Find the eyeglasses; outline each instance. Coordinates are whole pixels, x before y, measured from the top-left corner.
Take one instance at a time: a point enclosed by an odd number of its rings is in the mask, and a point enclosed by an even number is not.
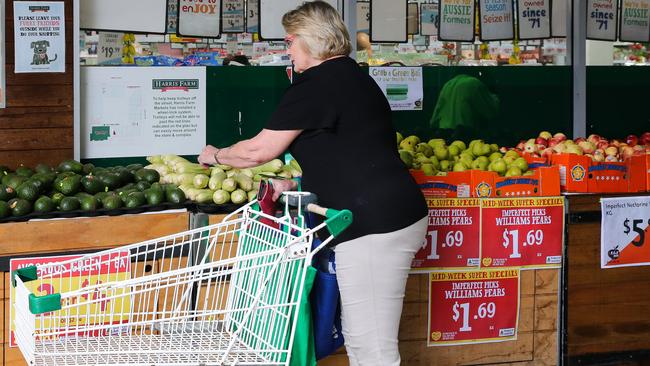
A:
[[[295,40],[295,36],[291,35],[284,38],[284,42],[285,42],[287,48],[291,48],[291,47]]]

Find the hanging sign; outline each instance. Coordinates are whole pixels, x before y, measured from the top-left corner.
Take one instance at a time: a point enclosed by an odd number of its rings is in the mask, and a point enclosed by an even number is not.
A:
[[[619,37],[620,41],[635,42],[646,42],[650,41],[650,0],[622,0],[621,4]]]
[[[371,67],[369,73],[384,93],[391,107],[391,110],[422,110],[423,92],[423,79],[421,67]]]
[[[218,37],[220,34],[220,13],[219,0],[180,0],[178,11],[178,34],[191,37]]]
[[[551,29],[553,37],[566,37],[567,34],[566,30],[567,20],[566,16],[567,12],[567,0],[552,0],[551,9]]]
[[[413,3],[409,2],[407,10],[407,26],[408,30],[407,31],[409,35],[419,34],[419,8],[418,3]]]
[[[510,40],[514,38],[514,17],[512,5],[512,0],[479,0],[480,37],[482,41]]]
[[[550,0],[518,0],[518,34],[520,40],[533,39],[539,39],[550,38],[551,34],[550,19]]]
[[[242,33],[246,31],[245,21],[246,17],[245,6],[245,0],[222,0],[222,33]]]
[[[407,11],[408,5],[406,0],[372,0],[370,10],[370,42],[405,43],[408,39],[408,34]]]
[[[246,25],[248,33],[257,33],[259,30],[259,0],[247,0],[247,6],[246,4],[247,12],[247,16]]]
[[[357,31],[369,34],[370,24],[370,1],[359,1],[356,6],[357,6],[356,12],[357,18]]]
[[[617,0],[587,0],[587,39],[612,41],[616,41],[617,23],[617,16],[618,4]]]
[[[98,37],[97,56],[98,56],[97,63],[101,65],[102,64],[110,63],[111,61],[120,64],[121,62],[123,43],[123,39],[124,33],[112,32],[100,32]]]
[[[517,334],[519,307],[519,279],[520,271],[516,269],[490,269],[479,271],[429,273],[429,301],[428,346],[439,346],[508,341],[516,339]]]
[[[421,270],[478,267],[480,263],[480,203],[478,198],[460,199],[431,198],[427,197],[427,202],[429,209],[427,235],[422,249],[416,253],[412,265],[412,269]]]
[[[525,198],[505,199],[501,198],[481,200],[482,214],[481,227],[481,266],[486,267],[501,267],[560,268],[562,260],[562,246],[564,235],[564,201],[563,197],[534,198]]]
[[[439,39],[445,41],[465,41],[469,42],[474,41],[474,27],[475,13],[474,0],[440,0],[439,7],[440,22],[439,27]]]
[[[601,268],[648,265],[650,264],[650,196],[642,197],[608,198],[601,198],[602,217],[601,222]]]
[[[178,0],[167,0],[167,18],[166,33],[173,34],[177,33],[178,10]]]
[[[420,6],[420,13],[421,25],[420,34],[424,36],[436,36],[436,38],[438,34],[439,14],[439,7],[438,3],[421,3]]]
[[[65,29],[64,2],[17,1],[12,3],[14,8],[14,21],[15,73],[65,72]]]

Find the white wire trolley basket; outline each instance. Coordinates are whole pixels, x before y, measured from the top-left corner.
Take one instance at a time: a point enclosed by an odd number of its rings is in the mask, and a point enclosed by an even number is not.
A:
[[[16,341],[27,363],[35,365],[288,365],[292,348],[307,269],[315,253],[328,243],[351,223],[353,215],[347,210],[325,209],[314,204],[305,205],[305,193],[287,193],[287,201],[298,201],[298,209],[291,214],[286,202],[282,218],[264,215],[255,200],[229,215],[220,223],[156,239],[81,256],[71,260],[23,268],[12,273],[12,282],[16,290],[16,300],[14,305]],[[304,226],[304,209],[326,216],[323,223],[311,229]],[[328,228],[330,236],[312,250],[312,241],[316,231]],[[57,293],[42,292],[46,288],[56,289]]]

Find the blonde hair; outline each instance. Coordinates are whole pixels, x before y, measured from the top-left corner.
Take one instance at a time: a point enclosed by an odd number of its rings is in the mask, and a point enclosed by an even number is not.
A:
[[[311,56],[318,59],[323,60],[336,56],[347,55],[351,52],[351,44],[349,34],[337,10],[327,3],[322,1],[308,2],[285,14],[282,19],[282,24],[288,34],[296,35],[304,41],[307,49]]]

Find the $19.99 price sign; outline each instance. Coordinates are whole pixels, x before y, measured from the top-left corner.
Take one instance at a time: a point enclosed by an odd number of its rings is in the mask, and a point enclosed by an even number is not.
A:
[[[426,198],[429,209],[427,234],[422,247],[416,254],[411,267],[416,270],[463,268],[478,267],[480,262],[480,220],[481,216],[479,199],[473,198],[462,199],[432,198]]]
[[[601,199],[602,214],[601,231],[601,268],[607,268],[646,265],[650,264],[650,197],[605,198]]]
[[[482,257],[481,262],[482,267],[520,267],[537,268],[560,267],[562,259],[562,247],[564,231],[564,199],[560,197],[543,198],[487,199],[481,200],[482,213],[481,250]]]
[[[435,346],[506,341],[516,339],[518,322],[519,306],[519,269],[489,269],[477,271],[429,273],[429,309],[428,346]]]

